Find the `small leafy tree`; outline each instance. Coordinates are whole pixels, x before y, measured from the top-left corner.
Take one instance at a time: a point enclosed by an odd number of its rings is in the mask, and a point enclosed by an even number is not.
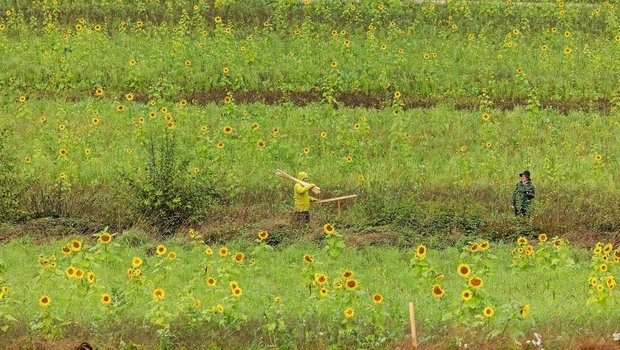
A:
[[[16,221],[20,216],[19,205],[20,189],[18,178],[15,171],[16,158],[8,145],[9,130],[5,129],[0,131],[0,154],[2,154],[2,161],[0,161],[0,222],[9,222]]]
[[[209,212],[210,208],[221,201],[221,196],[209,180],[209,175],[207,171],[201,170],[196,171],[189,168],[189,159],[180,152],[173,131],[166,129],[163,134],[151,135],[144,143],[147,153],[143,170],[131,176],[126,177],[133,192],[133,211],[138,217],[142,217],[165,234],[171,234],[182,225],[203,220]]]

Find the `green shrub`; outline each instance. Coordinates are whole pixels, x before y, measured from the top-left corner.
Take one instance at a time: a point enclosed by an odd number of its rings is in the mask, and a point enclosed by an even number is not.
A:
[[[188,157],[179,151],[173,131],[166,129],[165,133],[158,135],[151,135],[143,144],[146,149],[146,154],[144,168],[135,174],[126,176],[133,195],[131,208],[134,215],[140,218],[145,219],[164,234],[171,234],[180,226],[205,220],[211,208],[221,200],[221,196],[211,184],[208,172],[204,169],[190,169]]]
[[[15,168],[17,162],[14,150],[8,145],[8,141],[10,132],[8,129],[0,130],[0,154],[2,154],[2,160],[0,163],[0,222],[11,222],[18,221],[22,216],[19,206],[21,204],[19,200],[21,191],[19,179],[16,173]]]

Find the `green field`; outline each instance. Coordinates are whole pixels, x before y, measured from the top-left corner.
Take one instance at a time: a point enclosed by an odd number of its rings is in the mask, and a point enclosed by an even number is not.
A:
[[[344,248],[337,256],[313,243],[301,243],[273,250],[263,242],[250,243],[247,239],[228,243],[229,257],[218,256],[223,245],[212,245],[213,255],[207,255],[200,238],[179,237],[166,243],[166,253],[159,257],[155,251],[156,242],[137,232],[127,232],[106,246],[91,239],[85,240],[80,250],[65,256],[60,249],[71,240],[54,241],[41,246],[31,239],[15,240],[0,247],[4,283],[9,289],[0,305],[0,315],[16,317],[12,322],[4,320],[0,324],[8,326],[2,345],[19,344],[25,348],[41,341],[30,334],[44,334],[77,342],[87,340],[102,347],[134,343],[147,348],[157,347],[192,348],[213,344],[205,348],[324,347],[332,343],[344,348],[392,347],[405,342],[403,337],[409,326],[408,302],[415,303],[420,344],[453,347],[458,339],[473,346],[509,344],[514,340],[535,339],[534,333],[542,334],[544,348],[568,348],[599,339],[612,347],[611,336],[619,323],[617,293],[597,292],[595,287],[588,288],[588,278],[605,276],[599,269],[601,254],[593,264],[588,251],[563,245],[559,248],[532,242],[536,252],[527,265],[511,264],[511,247],[507,245],[492,246],[488,251],[469,253],[470,245],[429,251],[422,263],[412,264],[416,251],[386,247]],[[480,276],[484,282],[480,289],[468,288],[467,279],[458,275],[456,266],[467,262],[473,275]],[[140,276],[128,278],[127,272],[136,256],[143,259]],[[67,278],[67,266],[85,270],[83,278]],[[355,289],[348,288],[341,273],[350,270],[357,285]],[[235,280],[243,291],[240,297],[233,296],[228,285]],[[433,297],[432,286],[437,282],[446,292],[441,298]],[[328,275],[325,287],[313,282],[315,273]],[[157,287],[166,291],[163,300],[153,300],[152,294]],[[37,302],[42,295],[51,299],[49,306],[42,308]],[[476,294],[471,300],[463,301],[463,289]],[[493,307],[493,317],[483,317],[484,307]],[[106,293],[113,299],[109,305],[103,305],[101,298]],[[241,263],[234,262],[237,251],[245,253]],[[342,316],[348,306],[354,309],[353,317]],[[521,317],[521,308],[530,304],[529,313]],[[304,261],[304,255],[313,256],[313,265]],[[93,283],[87,281],[87,272],[94,272]],[[617,274],[617,263],[612,263],[609,271]],[[373,295],[380,293],[380,303],[373,303]],[[208,278],[216,278],[215,286],[208,286]],[[337,279],[346,285],[340,289],[336,287]],[[576,331],[582,335],[582,339],[572,338]],[[584,308],[594,297],[601,299]],[[553,265],[551,255],[560,259]],[[176,253],[173,261],[168,254]]]
[[[409,348],[408,302],[415,302],[420,346],[434,348],[535,348],[540,334],[544,348],[612,347],[618,323],[618,243],[620,228],[620,24],[617,15],[618,2],[546,1],[527,3],[511,1],[323,1],[315,0],[111,1],[19,0],[0,4],[0,288],[0,346],[11,348],[73,348],[84,340],[100,348]],[[291,226],[292,183],[273,175],[278,168],[292,175],[304,170],[322,190],[322,199],[355,193],[359,197],[344,204],[342,217],[338,217],[335,204],[314,205],[309,227]],[[519,173],[529,169],[537,192],[530,217],[515,218],[510,200]],[[479,290],[456,272],[460,263],[467,263],[485,283]],[[244,254],[242,263],[217,256],[222,245]],[[348,269],[359,286],[338,288],[334,283]],[[143,260],[140,275],[127,274],[134,256]],[[62,247],[75,240],[85,245],[63,255]],[[115,234],[112,243],[97,242],[103,231]],[[336,236],[322,232],[327,223],[337,228]],[[167,253],[158,257],[157,244],[166,244]],[[78,279],[68,270],[81,269],[85,275]],[[304,263],[304,253],[314,256],[314,264]],[[491,250],[479,250],[480,242],[490,242]],[[415,256],[422,243],[430,253]],[[265,241],[256,238],[263,229],[269,234]],[[214,288],[206,282],[210,276],[218,281]],[[201,238],[186,236],[190,229]],[[216,252],[205,256],[207,245]]]

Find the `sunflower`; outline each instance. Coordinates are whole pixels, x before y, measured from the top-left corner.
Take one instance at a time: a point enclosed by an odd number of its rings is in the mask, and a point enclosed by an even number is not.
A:
[[[231,291],[235,289],[240,288],[238,283],[234,280],[229,283],[229,288],[230,286]]]
[[[416,252],[416,256],[419,260],[423,260],[425,257],[427,252],[427,248],[425,245],[421,244],[417,247]]]
[[[375,293],[372,298],[373,303],[376,304],[381,304],[383,302],[384,298],[380,293]]]
[[[336,68],[337,67],[337,63],[336,61],[332,61],[330,65],[332,68]]]
[[[240,288],[236,288],[232,290],[232,294],[233,296],[238,298],[242,296],[243,294],[243,290]]]
[[[6,27],[4,24],[0,23],[0,31],[4,30]]]
[[[104,305],[109,305],[111,303],[112,299],[112,298],[109,294],[105,293],[101,295],[101,303]]]
[[[541,233],[538,237],[539,242],[546,242],[548,239],[547,235],[545,233]]]
[[[436,284],[432,286],[432,292],[433,296],[437,298],[441,298],[445,293],[445,290],[438,284]]]
[[[98,24],[96,25],[95,25],[93,29],[96,31],[100,31],[102,28],[102,26]]]
[[[24,163],[29,164],[30,164],[32,160],[31,159],[30,157],[25,157],[24,159]]]
[[[524,305],[523,305],[520,311],[520,315],[522,318],[526,318],[529,314],[530,310],[530,304],[526,304]]]
[[[524,73],[524,69],[522,67],[518,67],[516,70],[517,75],[518,74],[522,74]]]
[[[91,152],[91,149],[89,148],[85,148],[84,152],[86,156],[90,156]]]
[[[220,314],[224,312],[224,307],[220,304],[219,303],[216,307],[216,309],[215,309],[217,313],[221,313]]]
[[[216,146],[218,149],[222,149],[224,147],[224,143],[222,142],[218,142],[216,145]]]
[[[121,112],[125,110],[125,107],[122,105],[118,105],[116,108],[117,111]]]
[[[76,269],[75,272],[75,278],[80,279],[82,279],[84,276],[84,271],[81,269]]]
[[[478,289],[482,287],[483,285],[483,279],[477,276],[473,276],[469,279],[468,284],[468,285],[475,289]]]
[[[165,293],[164,289],[160,288],[158,288],[154,290],[152,294],[153,296],[154,301],[158,301],[162,300],[165,296]]]
[[[430,54],[426,53],[423,54],[423,59],[426,60],[430,59]]]
[[[489,318],[493,316],[495,311],[494,310],[491,306],[488,306],[484,308],[483,313],[484,316]]]
[[[211,277],[208,277],[207,280],[207,285],[211,287],[215,287],[217,282],[215,278]]]
[[[608,268],[607,264],[604,263],[599,266],[599,270],[602,272],[606,272],[608,269]]]
[[[281,302],[281,296],[275,296],[274,299],[274,303],[276,303],[276,304]]]
[[[76,240],[72,240],[70,244],[71,248],[71,250],[76,251],[80,251],[82,247],[82,245],[80,241]]]
[[[567,38],[571,36],[571,32],[569,31],[565,31],[564,34],[565,37]]]
[[[345,282],[345,287],[346,285],[347,290],[353,291],[357,289],[359,287],[359,283],[354,279],[350,279]]]
[[[602,156],[602,155],[597,153],[594,158],[596,162],[597,161],[601,161],[603,157]]]
[[[243,263],[245,255],[241,252],[237,252],[234,256],[234,261],[237,263]]]
[[[62,147],[59,151],[59,155],[62,156],[66,156],[67,154],[67,150],[63,148]]]
[[[492,146],[492,142],[486,142],[485,147],[487,148],[491,148]]]
[[[479,244],[475,242],[470,245],[470,250],[471,252],[475,252],[479,250]]]
[[[175,252],[171,251],[170,251],[167,256],[168,259],[171,260],[175,260],[177,258],[177,254]]]
[[[70,246],[68,245],[66,245],[62,247],[62,250],[63,254],[67,255],[71,254],[71,250],[72,251]]]
[[[327,283],[328,279],[328,276],[324,274],[315,273],[314,280],[318,285],[323,286]]]
[[[440,282],[444,280],[445,279],[445,275],[440,273],[435,276],[435,280],[436,282]]]
[[[388,47],[384,44],[382,44],[380,47],[381,50],[384,50]]]
[[[616,283],[615,278],[614,276],[608,276],[606,279],[607,288],[612,289],[616,287]]]
[[[219,249],[218,253],[220,257],[225,257],[229,255],[229,249],[226,247],[224,246]]]
[[[525,237],[521,236],[520,236],[517,241],[517,243],[519,246],[523,246],[527,244],[528,242],[528,241]]]
[[[473,292],[468,289],[467,289],[463,291],[462,290],[461,297],[464,300],[462,301],[467,301],[471,300],[473,296]]]
[[[166,253],[167,249],[165,245],[161,244],[156,247],[156,253],[160,256],[161,256]]]
[[[66,270],[66,276],[69,278],[74,278],[75,276],[76,269],[72,266],[69,266]]]
[[[306,155],[310,153],[310,148],[306,147],[303,149],[303,154],[307,154]]]
[[[227,67],[223,67],[223,72],[224,74],[228,74],[229,72],[229,68]]]
[[[620,41],[620,35],[616,35],[614,38],[615,41]]]
[[[259,149],[264,149],[266,145],[265,141],[261,140],[258,140],[256,144]]]
[[[326,235],[330,235],[334,233],[335,231],[335,229],[332,224],[328,223],[323,226],[323,230]]]
[[[355,314],[355,312],[353,308],[351,307],[347,307],[343,312],[343,313],[346,318],[352,318]]]
[[[323,297],[327,297],[329,293],[328,291],[329,290],[324,287],[320,289],[320,296]]]
[[[259,231],[257,235],[260,240],[265,240],[267,239],[269,235],[267,231],[263,230],[262,230],[260,231]]]
[[[602,284],[598,284],[596,287],[598,292],[604,292],[604,286]]]
[[[481,242],[479,246],[480,246],[480,250],[482,251],[486,251],[490,248],[490,244],[489,242],[485,240],[486,241]]]
[[[482,115],[482,119],[483,121],[487,121],[490,120],[490,115],[487,113],[483,113]]]
[[[51,299],[49,296],[45,295],[44,295],[39,298],[39,304],[44,307],[48,307],[51,303]]]
[[[95,276],[94,272],[88,272],[86,276],[88,282],[92,284],[93,282],[94,284],[95,280],[96,276]]]
[[[460,277],[468,277],[471,272],[471,267],[470,269],[469,265],[463,263],[459,265],[458,264],[457,271]]]
[[[572,53],[572,49],[570,47],[566,47],[563,49],[563,53],[566,55],[568,55]]]
[[[604,253],[609,254],[613,249],[613,245],[610,243],[608,243],[604,246],[603,251]]]
[[[307,254],[306,253],[303,257],[304,262],[308,263],[309,264],[313,264],[314,262],[314,260],[312,256]]]
[[[354,272],[350,270],[346,270],[342,272],[341,276],[346,280],[352,278],[354,276]]]
[[[224,99],[224,103],[226,104],[230,104],[232,100],[230,96],[225,96]]]
[[[184,61],[184,64],[187,66],[191,66],[192,63],[191,60],[187,59]]]
[[[359,123],[355,123],[353,127],[356,131],[357,130],[360,129],[360,125]]]
[[[543,51],[547,51],[548,47],[548,45],[544,44],[541,46],[541,50]]]
[[[563,241],[560,239],[555,239],[553,242],[554,249],[555,248],[559,248],[561,245],[562,247]]]
[[[343,41],[343,44],[347,47],[351,46],[350,45],[350,40],[346,39]]]

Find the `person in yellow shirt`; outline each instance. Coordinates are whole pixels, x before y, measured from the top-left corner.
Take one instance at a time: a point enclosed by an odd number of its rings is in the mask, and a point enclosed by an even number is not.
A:
[[[310,221],[309,209],[311,201],[315,201],[316,199],[310,196],[309,192],[315,185],[309,182],[308,175],[306,172],[300,171],[297,176],[298,179],[308,183],[305,187],[297,182],[294,186],[294,223],[309,223]]]

